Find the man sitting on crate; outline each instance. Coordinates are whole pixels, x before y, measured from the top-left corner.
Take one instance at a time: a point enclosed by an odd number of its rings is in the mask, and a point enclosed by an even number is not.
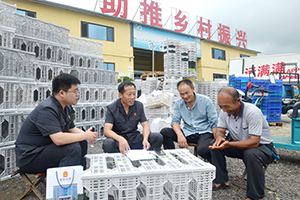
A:
[[[261,111],[254,105],[249,103],[245,103],[240,100],[239,94],[235,88],[229,87],[224,87],[219,91],[218,98],[218,103],[221,109],[222,109],[219,114],[219,120],[217,130],[214,134],[215,140],[212,141],[212,146],[210,146],[212,159],[211,162],[216,168],[216,177],[214,181],[213,190],[229,188],[228,173],[226,167],[226,161],[225,156],[243,159],[247,170],[247,200],[256,199],[261,199],[264,197],[265,175],[263,166],[272,163],[277,154],[273,145],[269,126]],[[228,130],[230,134],[229,140],[225,140],[225,131]]]
[[[163,140],[162,136],[158,133],[150,133],[150,128],[146,119],[142,103],[136,100],[136,87],[131,81],[125,81],[120,83],[118,87],[119,95],[119,99],[107,106],[107,110],[104,129],[104,133],[107,138],[103,141],[103,149],[105,153],[115,153],[120,152],[125,155],[130,149],[150,149],[150,144],[152,149],[160,148]],[[143,128],[142,134],[137,130],[137,126],[140,121]]]
[[[73,109],[69,106],[77,103],[79,95],[78,89],[78,85],[80,82],[75,76],[68,74],[60,74],[53,79],[52,84],[52,95],[42,102],[29,114],[21,128],[17,139],[15,143],[16,159],[17,165],[23,173],[39,173],[46,172],[47,168],[67,166],[78,165],[83,165],[84,169],[86,165],[84,157],[87,152],[87,142],[85,141],[93,142],[97,139],[98,133],[92,131],[92,127],[85,132],[75,127],[73,120]]]
[[[213,138],[213,134],[216,130],[218,119],[217,113],[215,108],[210,98],[206,96],[199,94],[195,94],[195,88],[192,82],[188,79],[183,79],[177,83],[177,88],[179,92],[181,99],[176,100],[173,113],[173,118],[171,124],[172,128],[166,128],[162,129],[160,133],[163,135],[163,141],[164,149],[174,149],[174,141],[178,142],[179,148],[187,148],[189,143],[194,143],[198,144],[197,151],[198,154],[209,161],[211,160],[210,150],[208,147],[210,143]],[[184,123],[184,126],[181,130],[180,124],[182,119]]]

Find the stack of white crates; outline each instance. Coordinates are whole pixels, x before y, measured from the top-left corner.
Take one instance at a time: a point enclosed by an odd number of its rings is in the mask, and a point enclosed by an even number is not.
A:
[[[14,143],[17,138],[20,129],[24,121],[30,112],[41,102],[51,95],[52,91],[52,82],[53,78],[61,73],[70,73],[78,77],[82,84],[79,86],[80,90],[80,100],[74,107],[76,114],[74,115],[76,126],[85,129],[93,126],[99,134],[100,139],[104,139],[103,130],[105,113],[107,104],[117,99],[117,72],[103,70],[102,44],[95,42],[69,36],[69,29],[30,17],[22,15],[16,13],[16,6],[5,3],[0,1],[2,11],[0,25],[0,121],[0,181],[10,178],[10,174],[17,169],[15,161],[15,148]]]
[[[156,90],[156,89],[158,82],[157,78],[153,77],[146,77],[146,80],[142,82],[141,87],[142,93],[149,94],[153,91]]]
[[[208,96],[212,101],[218,113],[219,113],[220,109],[217,98],[219,90],[226,86],[228,86],[228,81],[210,81],[206,82],[199,82],[198,84],[198,88],[199,94],[202,94]]]
[[[166,155],[159,156],[153,152],[150,153],[156,155],[156,159],[143,160],[135,161],[131,161],[120,153],[114,154],[102,154],[86,155],[90,160],[90,168],[84,171],[82,178],[83,185],[89,192],[89,199],[94,200],[114,200],[118,199],[127,200],[179,200],[183,199],[204,200],[209,200],[212,196],[212,182],[215,177],[215,167],[197,158],[186,149],[177,149],[173,150],[165,150]]]
[[[196,72],[197,54],[196,51],[196,44],[194,43],[190,43],[184,46],[187,46],[188,52],[188,76],[195,76],[197,75]]]
[[[173,77],[178,78],[192,76],[196,76],[196,63],[197,59],[196,54],[196,44],[194,43],[189,43],[185,45],[181,45],[181,41],[177,40],[170,40],[170,39],[164,42],[164,76],[165,78],[169,78]]]

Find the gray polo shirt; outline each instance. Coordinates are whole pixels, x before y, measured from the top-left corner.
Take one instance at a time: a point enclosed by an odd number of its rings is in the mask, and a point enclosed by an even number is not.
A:
[[[239,114],[236,118],[232,115],[229,115],[221,110],[219,114],[218,127],[219,128],[227,130],[230,132],[230,135],[234,141],[239,141],[248,139],[252,136],[260,136],[260,144],[268,144],[272,142],[271,134],[268,123],[266,119],[263,115],[260,109],[255,106],[255,105],[248,103],[241,102],[241,109]]]

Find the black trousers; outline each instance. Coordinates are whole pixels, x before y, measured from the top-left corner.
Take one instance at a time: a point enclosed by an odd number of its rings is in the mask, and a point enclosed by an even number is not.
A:
[[[198,155],[199,155],[203,158],[208,160],[210,163],[211,159],[210,150],[208,147],[210,144],[213,138],[213,134],[209,133],[204,133],[202,134],[194,134],[187,137],[186,136],[187,142],[188,143],[196,143],[198,144],[197,151]],[[160,132],[163,136],[163,143],[164,149],[173,149],[175,148],[174,143],[174,141],[177,142],[177,135],[173,129],[171,128],[163,128]]]
[[[228,181],[228,173],[226,165],[226,160],[225,156],[243,159],[247,170],[247,197],[253,199],[259,199],[264,197],[265,177],[265,172],[263,167],[267,164],[272,163],[274,159],[270,149],[268,149],[266,145],[260,145],[257,148],[243,149],[228,148],[221,150],[211,150],[211,155],[212,157],[211,162],[216,168],[216,177],[214,181],[216,183],[224,183]],[[212,143],[216,140],[213,140],[212,142]]]
[[[143,143],[142,145],[143,138],[143,134],[142,134],[138,132],[133,132],[135,133],[129,133],[121,136],[124,137],[126,139],[131,149],[143,149]],[[115,140],[110,138],[106,138],[103,142],[103,151],[106,153],[119,153],[119,142]],[[161,134],[157,133],[150,133],[148,140],[151,146],[150,145],[150,150],[156,149],[157,148],[161,148],[162,142],[163,142],[163,138]]]
[[[47,168],[60,167],[78,165],[82,165],[85,170],[86,166],[86,160],[84,157],[87,153],[87,141],[82,141],[80,142],[74,143],[61,146],[58,146],[54,144],[51,144],[45,147],[43,151],[38,154],[37,155],[28,165],[22,167],[20,170],[25,173],[30,173],[34,174],[39,173],[45,173],[47,169]]]

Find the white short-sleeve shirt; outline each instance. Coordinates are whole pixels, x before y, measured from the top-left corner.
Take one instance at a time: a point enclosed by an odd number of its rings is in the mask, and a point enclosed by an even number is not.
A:
[[[248,103],[241,102],[241,109],[239,114],[236,118],[232,115],[229,115],[221,110],[219,114],[218,128],[224,129],[229,131],[231,136],[233,140],[238,141],[245,140],[250,138],[250,136],[260,136],[260,144],[268,144],[273,141],[271,135],[270,129],[268,123],[266,119],[263,115],[260,109],[255,106],[255,105]]]

